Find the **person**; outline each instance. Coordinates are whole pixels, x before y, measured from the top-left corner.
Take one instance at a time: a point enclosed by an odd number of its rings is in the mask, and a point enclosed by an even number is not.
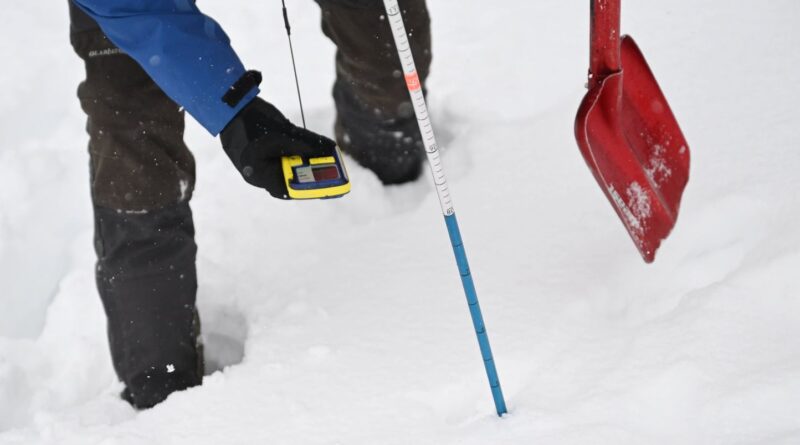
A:
[[[70,0],[70,43],[85,63],[86,77],[77,90],[79,99],[86,116],[89,141],[91,192],[95,220],[96,282],[107,318],[108,336],[114,370],[125,386],[122,397],[138,409],[153,407],[173,392],[202,384],[203,362],[199,319],[195,304],[197,287],[195,233],[189,204],[195,184],[195,162],[183,139],[185,110],[213,135],[220,134],[223,148],[245,181],[285,200],[286,190],[279,167],[280,156],[292,154],[313,155],[331,149],[334,141],[294,125],[259,95],[260,74],[245,70],[220,25],[199,10],[192,0]],[[403,184],[419,177],[425,154],[381,0],[317,0],[322,12],[322,31],[336,44],[336,77],[333,92],[337,113],[334,135],[339,146],[361,165],[373,171],[384,184]],[[401,0],[405,21],[412,30],[412,42],[421,80],[426,79],[431,61],[430,20],[424,0]]]

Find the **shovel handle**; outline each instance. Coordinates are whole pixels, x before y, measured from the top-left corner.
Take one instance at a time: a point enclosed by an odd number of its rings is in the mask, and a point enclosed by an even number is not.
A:
[[[608,76],[621,70],[620,55],[620,22],[621,0],[591,0],[591,18],[590,69],[589,84],[590,88],[600,83]]]

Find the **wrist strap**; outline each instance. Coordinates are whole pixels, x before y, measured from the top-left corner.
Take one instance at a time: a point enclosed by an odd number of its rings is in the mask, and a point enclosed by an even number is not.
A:
[[[230,88],[222,98],[223,102],[233,108],[235,108],[247,94],[249,92],[254,88],[259,86],[262,81],[262,75],[259,71],[251,70],[244,73]]]

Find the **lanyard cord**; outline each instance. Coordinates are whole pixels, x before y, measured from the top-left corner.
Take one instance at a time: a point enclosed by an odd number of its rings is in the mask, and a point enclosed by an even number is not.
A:
[[[303,126],[306,129],[306,123],[303,106],[298,76],[295,59],[292,42],[291,35],[291,29],[289,21],[287,9],[285,4],[285,0],[281,0],[282,2],[282,9],[284,21],[288,39],[294,75],[296,86],[297,93],[300,109]]]

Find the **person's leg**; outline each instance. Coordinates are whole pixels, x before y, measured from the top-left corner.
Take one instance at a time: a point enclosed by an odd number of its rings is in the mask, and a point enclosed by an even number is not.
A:
[[[194,159],[183,141],[184,117],[178,106],[167,97],[135,62],[115,48],[93,21],[70,4],[72,45],[85,62],[86,80],[79,86],[78,95],[86,115],[91,167],[91,188],[95,218],[95,246],[98,257],[96,272],[97,284],[107,317],[109,342],[115,371],[126,386],[124,397],[137,408],[151,407],[163,400],[172,392],[200,384],[202,380],[202,353],[198,345],[199,325],[195,307],[196,287],[194,228],[189,203],[194,185]]]
[[[109,343],[115,370],[126,387],[123,396],[136,408],[149,408],[163,401],[171,392],[202,384],[202,352],[198,344],[200,326],[195,307],[196,279],[194,263],[196,249],[193,239],[194,231],[188,202],[142,214],[127,214],[114,209],[95,207],[96,248],[98,256],[96,275],[98,288],[107,314]]]
[[[333,92],[337,107],[336,138],[341,148],[364,166],[374,171],[386,185],[412,181],[419,176],[425,155],[420,133],[406,87],[392,34],[385,16],[382,0],[317,0],[322,9],[322,27],[324,32],[337,46],[336,66],[337,78]],[[425,0],[400,0],[401,7],[420,79],[424,83],[428,75],[432,57],[431,46],[430,20]]]

